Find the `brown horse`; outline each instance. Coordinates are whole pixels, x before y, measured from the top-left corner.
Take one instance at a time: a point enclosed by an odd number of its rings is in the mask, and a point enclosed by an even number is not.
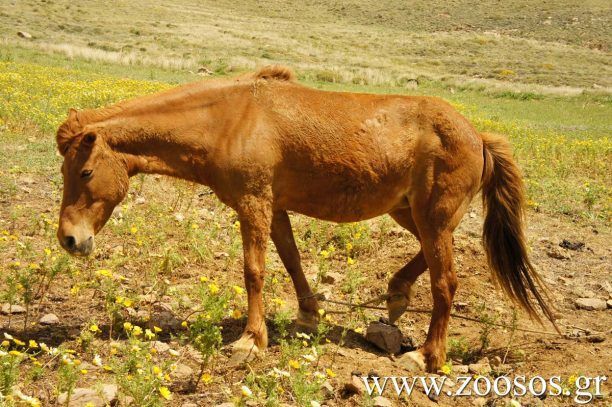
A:
[[[248,321],[242,337],[234,344],[234,361],[242,361],[268,345],[262,294],[266,246],[270,235],[295,287],[299,304],[298,323],[309,327],[316,323],[319,309],[302,269],[287,210],[334,222],[353,222],[388,214],[420,240],[421,251],[389,281],[387,305],[391,323],[405,312],[415,280],[429,267],[433,308],[427,339],[420,349],[410,354],[420,367],[433,371],[445,363],[447,327],[457,280],[452,260],[452,234],[476,194],[482,189],[485,209],[484,242],[491,270],[505,293],[537,320],[536,303],[552,321],[552,314],[538,290],[541,283],[527,257],[522,224],[524,200],[521,178],[508,144],[502,137],[478,133],[469,122],[446,102],[436,98],[330,92],[315,90],[297,84],[290,69],[274,66],[235,78],[198,82],[101,109],[78,111],[72,109],[57,133],[58,149],[64,157],[63,167],[64,187],[58,234],[61,246],[74,255],[90,255],[95,236],[127,193],[129,177],[139,173],[163,174],[210,186],[220,200],[235,210],[239,218],[244,251],[244,275],[248,298]]]

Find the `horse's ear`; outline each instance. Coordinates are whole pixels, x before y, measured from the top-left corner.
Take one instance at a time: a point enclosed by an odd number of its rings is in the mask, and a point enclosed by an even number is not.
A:
[[[73,121],[78,119],[77,114],[78,113],[76,109],[70,107],[68,115],[68,120]]]

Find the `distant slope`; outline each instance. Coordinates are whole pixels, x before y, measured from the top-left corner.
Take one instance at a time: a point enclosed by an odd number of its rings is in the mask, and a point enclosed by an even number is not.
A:
[[[608,92],[612,86],[612,60],[610,52],[612,8],[607,0],[513,1],[478,1],[456,0],[445,2],[384,0],[374,1],[273,0],[267,2],[218,0],[147,2],[113,1],[111,6],[95,0],[42,2],[27,0],[0,6],[0,30],[6,41],[96,59],[115,59],[121,63],[165,66],[182,70],[194,70],[203,65],[220,72],[276,62],[290,64],[303,74],[321,81],[367,84],[402,84],[416,78],[487,87],[504,87],[536,92],[551,91],[576,93],[582,88]],[[16,36],[18,30],[28,31],[35,37],[27,41]]]

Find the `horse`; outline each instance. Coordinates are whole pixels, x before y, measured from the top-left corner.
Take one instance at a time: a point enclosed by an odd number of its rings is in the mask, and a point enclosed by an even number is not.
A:
[[[240,338],[232,344],[232,364],[246,361],[267,347],[268,340],[262,296],[266,248],[270,236],[295,288],[298,303],[297,326],[312,329],[319,321],[319,304],[304,275],[288,212],[339,223],[360,221],[387,214],[420,241],[420,252],[389,279],[386,300],[390,324],[395,322],[408,308],[417,278],[429,268],[433,306],[427,337],[422,346],[408,354],[419,370],[436,371],[445,363],[447,331],[453,298],[458,284],[453,261],[453,233],[474,197],[481,190],[485,213],[483,242],[492,275],[505,294],[537,321],[542,322],[539,312],[555,324],[543,283],[530,261],[523,231],[525,201],[523,184],[508,141],[503,136],[479,132],[448,103],[436,97],[322,91],[301,85],[288,67],[270,66],[231,78],[200,81],[102,108],[81,110],[70,109],[67,119],[59,128],[55,139],[62,158],[63,192],[57,236],[62,247],[74,256],[87,256],[94,250],[94,238],[126,195],[130,177],[142,173],[167,175],[208,186],[222,202],[235,210],[239,219],[244,259],[244,277],[248,300],[247,324]]]

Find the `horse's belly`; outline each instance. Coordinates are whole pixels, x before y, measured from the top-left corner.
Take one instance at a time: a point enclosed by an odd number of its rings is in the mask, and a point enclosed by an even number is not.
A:
[[[372,218],[388,213],[394,209],[406,205],[407,181],[399,178],[392,180],[381,180],[374,184],[362,184],[345,180],[336,180],[332,177],[321,177],[321,179],[301,179],[286,185],[277,195],[275,199],[275,206],[280,209],[288,210],[319,219],[337,222],[353,222]]]

